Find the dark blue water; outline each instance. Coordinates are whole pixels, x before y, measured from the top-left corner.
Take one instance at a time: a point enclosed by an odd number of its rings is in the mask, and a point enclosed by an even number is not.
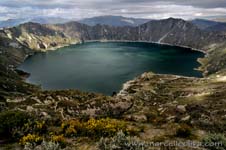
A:
[[[34,84],[41,85],[43,89],[78,89],[84,91],[97,92],[111,95],[113,91],[118,92],[121,88],[123,83],[145,72],[150,71],[163,74],[172,74],[188,76],[201,77],[201,73],[195,70],[199,65],[197,58],[205,56],[201,52],[193,51],[183,48],[153,44],[145,43],[102,43],[96,42],[92,43],[89,43],[61,48],[59,50],[36,54],[28,58],[19,68],[20,69],[32,74],[26,81]]]

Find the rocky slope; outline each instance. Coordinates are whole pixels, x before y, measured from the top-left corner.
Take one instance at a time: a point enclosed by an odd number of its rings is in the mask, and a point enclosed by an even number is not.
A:
[[[65,36],[65,34],[61,32],[60,32],[50,29],[44,25],[41,25],[37,23],[33,23],[29,22],[31,23],[26,23],[9,29],[5,29],[5,33],[6,31],[8,33],[8,37],[12,39],[17,41],[23,45],[30,48],[30,49],[37,50],[44,50],[52,48],[57,48],[58,46],[62,46],[67,45],[72,43],[76,43],[79,42],[75,39],[71,39],[70,37]]]
[[[67,146],[73,149],[99,149],[96,145],[98,139],[89,138],[87,133],[92,132],[92,135],[98,134],[95,127],[101,127],[95,124],[102,121],[91,120],[92,129],[88,128],[83,129],[86,134],[81,134],[77,128],[75,133],[75,125],[71,125],[68,132],[61,131],[60,124],[67,120],[73,119],[80,120],[85,122],[91,118],[107,118],[116,119],[127,123],[128,129],[132,128],[134,134],[144,141],[150,142],[155,141],[189,141],[187,140],[201,141],[209,132],[225,134],[225,119],[226,113],[225,109],[226,103],[225,99],[226,95],[225,86],[226,81],[225,60],[226,41],[224,36],[201,30],[192,24],[180,19],[168,18],[170,19],[149,22],[137,27],[112,27],[105,25],[97,25],[93,27],[75,22],[53,25],[42,25],[34,23],[28,23],[9,29],[1,30],[0,35],[0,108],[0,118],[12,124],[11,120],[2,117],[7,110],[16,110],[28,114],[32,114],[36,121],[45,121],[44,125],[47,126],[45,130],[37,133],[48,139],[51,138],[49,133],[58,135],[62,135],[66,137]],[[160,75],[152,73],[145,73],[131,81],[125,83],[123,89],[116,95],[111,97],[93,93],[87,93],[73,90],[59,91],[43,91],[37,87],[23,82],[23,73],[18,73],[15,69],[27,56],[39,51],[44,51],[73,43],[91,41],[96,40],[105,41],[109,40],[118,41],[136,41],[155,42],[188,47],[203,50],[207,54],[205,58],[198,60],[203,64],[200,68],[207,75],[203,78],[191,78],[173,75]],[[21,126],[14,126],[17,130],[9,131],[10,134],[15,133],[20,133],[22,138],[26,139],[27,133],[35,134],[36,130],[31,129],[21,132]],[[188,147],[182,149],[200,149],[204,149],[204,147]],[[122,128],[113,128],[112,131],[117,131]],[[128,135],[134,136],[129,129]],[[111,130],[111,126],[106,126],[108,127],[106,131]],[[75,134],[68,136],[69,131]],[[0,134],[0,144],[3,137]],[[4,125],[0,127],[0,133],[2,129]],[[162,146],[157,149],[164,149]]]
[[[192,24],[181,19],[176,19],[170,18],[165,20],[159,21],[152,21],[143,25],[142,24],[139,28],[140,40],[143,41],[152,41],[154,42],[165,43],[174,45],[185,46],[206,51],[207,51],[209,47],[225,42],[225,41],[224,37],[219,36],[210,32],[206,32],[199,29],[195,26]]]
[[[8,33],[5,31],[0,31],[0,96],[11,95],[17,94],[20,93],[22,94],[31,92],[33,88],[36,89],[35,87],[22,81],[22,79],[19,75],[15,68],[24,61],[25,58],[34,53],[32,50],[19,43],[17,40],[10,39]]]

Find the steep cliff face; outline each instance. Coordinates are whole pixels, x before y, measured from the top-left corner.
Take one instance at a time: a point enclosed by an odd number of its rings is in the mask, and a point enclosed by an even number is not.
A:
[[[199,29],[194,25],[181,19],[177,19],[169,18],[169,19],[158,21],[152,21],[143,25],[140,26],[139,29],[140,40],[145,41],[152,41],[162,43],[173,44],[171,45],[187,46],[192,48],[205,50],[211,46],[224,42],[225,39],[221,36],[214,34],[213,33],[204,31]]]
[[[11,38],[12,39],[17,41],[23,45],[30,48],[30,49],[37,50],[45,50],[62,46],[78,42],[76,39],[71,39],[70,37],[64,36],[66,35],[62,32],[57,31],[49,28],[45,25],[41,25],[37,23],[26,23],[19,26],[13,28],[7,29],[6,30],[6,31]]]
[[[83,24],[82,24],[75,22],[69,22],[69,23],[50,26],[48,27],[50,28],[64,33],[69,37],[74,38],[78,38],[82,40],[82,41],[97,40],[129,40],[134,41],[138,40],[138,33],[136,28],[132,27],[114,27],[106,25],[101,25],[91,26],[93,27]]]
[[[78,23],[79,22],[70,22],[65,24],[51,25],[47,25],[47,27],[53,30],[58,31],[66,35],[67,37],[79,39],[80,40],[85,39],[89,39],[89,30],[92,28],[87,25]]]
[[[12,37],[5,31],[0,30],[0,35],[0,96],[12,96],[15,94],[24,93],[30,93],[34,87],[35,90],[35,87],[22,81],[22,78],[20,77],[18,73],[15,69],[18,65],[22,63],[27,56],[33,54],[33,51],[30,49],[21,44],[16,40],[12,39]]]
[[[4,63],[9,64],[4,66],[15,65],[17,65],[23,62],[25,57],[30,54],[34,52],[33,51],[27,47],[23,45],[15,39],[13,39],[9,32],[1,30],[0,33],[0,55],[2,62],[4,59]]]
[[[138,40],[138,36],[136,28],[130,27],[112,27],[104,25],[105,26],[98,25],[93,27],[90,33],[90,39],[93,40],[122,40],[136,41]]]

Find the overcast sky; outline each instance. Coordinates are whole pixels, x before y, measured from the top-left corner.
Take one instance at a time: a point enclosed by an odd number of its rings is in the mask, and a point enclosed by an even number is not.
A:
[[[39,17],[45,16],[52,17],[58,17],[72,19],[78,19],[96,16],[107,15],[120,15],[128,17],[146,18],[153,19],[161,19],[171,17],[181,18],[185,19],[202,18],[217,18],[222,16],[226,17],[226,0],[0,0],[0,20],[14,19],[18,18]]]

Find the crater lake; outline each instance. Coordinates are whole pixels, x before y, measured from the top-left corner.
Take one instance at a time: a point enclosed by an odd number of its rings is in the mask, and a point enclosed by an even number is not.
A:
[[[136,42],[91,42],[89,43],[67,46],[54,51],[49,51],[45,53],[38,53],[26,59],[25,61],[18,69],[25,71],[31,74],[27,80],[27,82],[34,84],[39,85],[46,90],[77,89],[82,91],[104,93],[102,94],[110,95],[114,92],[119,92],[125,82],[131,80],[145,72],[152,72],[162,74],[171,74],[195,77],[202,77],[202,73],[196,70],[200,65],[197,61],[197,59],[204,56],[203,53],[186,48],[171,46],[148,43]]]

